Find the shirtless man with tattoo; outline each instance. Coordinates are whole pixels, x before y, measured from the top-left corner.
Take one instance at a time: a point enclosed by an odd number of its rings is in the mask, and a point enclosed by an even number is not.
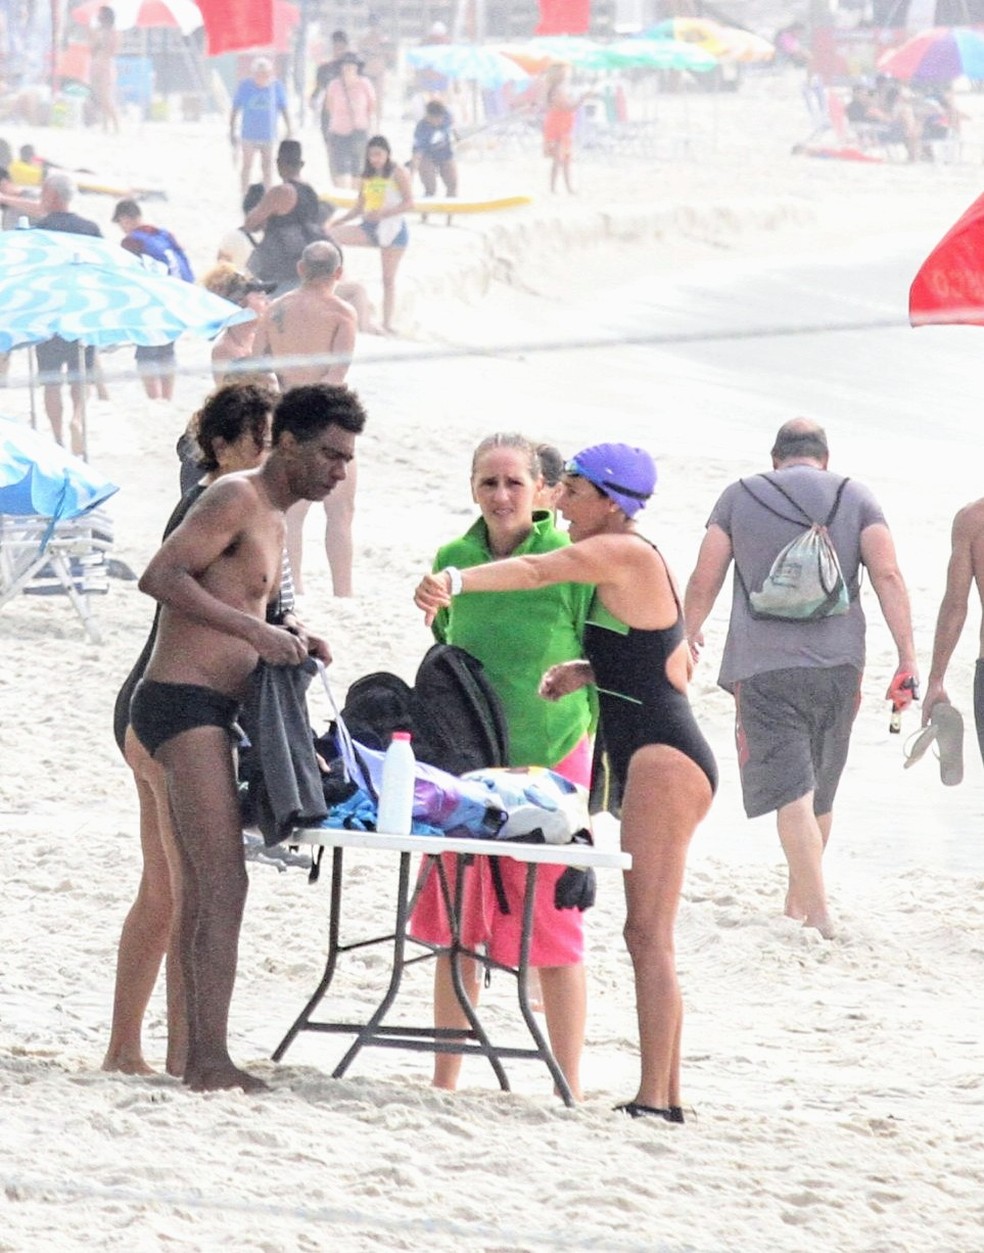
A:
[[[266,358],[311,358],[275,369],[282,390],[319,382],[343,383],[355,345],[358,321],[355,309],[336,294],[336,285],[342,273],[342,254],[335,244],[326,240],[307,244],[297,265],[301,286],[271,302],[262,319],[254,342],[254,356]],[[335,596],[344,597],[352,595],[352,528],[355,504],[356,477],[354,464],[341,488],[324,502],[326,519],[325,544]],[[296,592],[302,592],[303,525],[310,504],[302,500],[288,513],[287,546]],[[331,357],[347,358],[339,361],[325,361]]]
[[[341,385],[298,386],[281,400],[274,414],[271,454],[259,469],[231,474],[212,484],[163,544],[142,575],[139,587],[163,606],[154,651],[130,704],[130,723],[138,739],[164,769],[182,868],[183,888],[179,950],[186,997],[189,1040],[184,1082],[195,1091],[238,1087],[250,1092],[265,1086],[260,1079],[235,1066],[228,1052],[227,1029],[247,887],[233,751],[237,712],[259,658],[273,665],[299,664],[305,657],[305,642],[287,629],[265,623],[266,605],[280,590],[286,510],[298,500],[321,500],[343,482],[366,416],[357,396]]]

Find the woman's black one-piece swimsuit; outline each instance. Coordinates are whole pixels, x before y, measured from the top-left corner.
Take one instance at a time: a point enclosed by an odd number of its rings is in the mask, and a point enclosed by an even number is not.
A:
[[[675,688],[666,676],[666,660],[684,637],[682,610],[674,592],[678,613],[676,622],[667,628],[649,630],[629,627],[610,614],[596,594],[583,635],[585,656],[592,665],[599,699],[601,736],[619,787],[625,787],[630,759],[637,749],[647,744],[666,744],[679,750],[699,766],[715,791],[718,777],[715,758],[694,717],[687,697]]]

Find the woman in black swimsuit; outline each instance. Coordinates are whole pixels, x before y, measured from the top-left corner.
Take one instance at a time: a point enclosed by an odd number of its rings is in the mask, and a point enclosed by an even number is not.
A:
[[[633,1117],[652,1116],[683,1122],[680,1093],[680,1051],[682,1004],[675,968],[673,932],[690,838],[710,807],[717,780],[714,758],[693,717],[686,695],[690,666],[679,599],[669,570],[656,548],[636,533],[634,518],[653,492],[656,474],[652,459],[642,450],[618,443],[589,447],[568,463],[559,509],[570,525],[571,546],[546,554],[509,559],[460,571],[449,568],[423,578],[414,598],[429,619],[457,593],[531,589],[563,581],[595,584],[596,593],[584,639],[586,660],[565,663],[546,671],[540,695],[555,700],[587,684],[597,684],[601,714],[599,734],[622,792],[621,827],[623,849],[632,855],[632,867],[625,877],[627,912],[625,936],[634,969],[642,1073],[636,1097],[618,1108]]]

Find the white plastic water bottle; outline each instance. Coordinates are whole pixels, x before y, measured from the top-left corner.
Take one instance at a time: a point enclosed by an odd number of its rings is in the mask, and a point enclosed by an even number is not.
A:
[[[377,831],[388,834],[408,834],[411,830],[415,775],[415,760],[409,732],[395,731],[385,755],[378,808]]]

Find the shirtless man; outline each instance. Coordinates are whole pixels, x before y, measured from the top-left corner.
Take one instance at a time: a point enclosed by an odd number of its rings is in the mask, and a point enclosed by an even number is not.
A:
[[[951,534],[951,554],[948,567],[946,587],[937,618],[931,666],[923,706],[922,723],[927,726],[931,718],[934,706],[939,703],[950,703],[944,685],[945,673],[964,626],[972,583],[976,583],[978,593],[984,605],[984,497],[963,507],[955,514]],[[984,759],[984,621],[982,621],[979,655],[976,665],[974,683],[974,715],[979,746]]]
[[[325,361],[325,357],[350,357],[355,346],[358,321],[355,309],[337,295],[336,286],[342,274],[342,254],[336,244],[326,240],[307,244],[296,267],[301,286],[273,301],[261,320],[254,343],[254,355],[261,357],[311,357],[311,363],[302,362],[276,370],[283,391],[315,382],[343,383],[348,370],[349,360]],[[341,488],[323,501],[326,519],[325,544],[335,597],[352,596],[353,527],[356,481],[354,464]],[[287,548],[296,592],[302,593],[303,524],[311,503],[302,499],[289,511],[287,519]]]
[[[227,1040],[228,1018],[235,976],[239,934],[248,886],[232,747],[237,710],[259,658],[273,665],[298,665],[307,654],[304,637],[265,622],[266,606],[280,588],[286,509],[300,499],[321,500],[343,481],[366,417],[358,398],[345,387],[322,385],[297,388],[281,399],[274,414],[271,455],[260,469],[229,475],[210,486],[150,562],[138,586],[163,606],[152,657],[130,703],[132,731],[164,770],[181,863],[183,891],[179,947],[188,1019],[188,1053],[183,1082],[196,1091],[238,1087],[251,1092],[266,1085],[231,1062]]]

